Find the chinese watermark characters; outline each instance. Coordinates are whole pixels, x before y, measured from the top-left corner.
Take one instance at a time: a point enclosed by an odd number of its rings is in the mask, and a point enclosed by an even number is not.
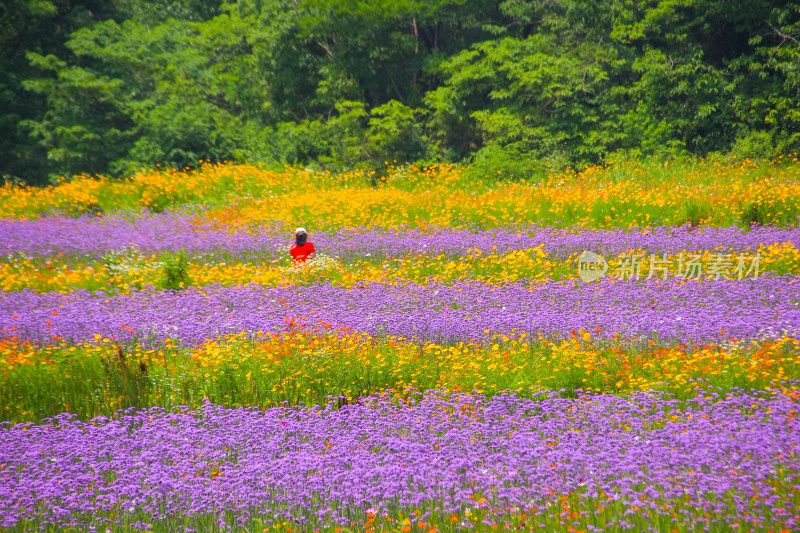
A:
[[[725,253],[701,254],[688,254],[681,252],[677,258],[670,258],[668,254],[623,254],[619,255],[612,275],[619,280],[664,279],[671,277],[687,279],[740,280],[750,277],[758,279],[760,272],[760,254],[749,255]],[[578,271],[580,279],[586,282],[594,281],[605,275],[609,268],[609,264],[603,256],[586,250],[580,256],[578,262]]]

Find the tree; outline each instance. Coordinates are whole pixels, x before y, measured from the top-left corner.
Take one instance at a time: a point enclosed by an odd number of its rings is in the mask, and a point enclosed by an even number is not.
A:
[[[203,160],[248,160],[321,166],[332,169],[383,165],[384,161],[471,161],[479,174],[526,177],[534,167],[602,163],[619,154],[704,154],[731,150],[764,158],[800,145],[800,68],[800,7],[786,0],[611,0],[607,2],[506,0],[241,0],[226,5],[217,0],[118,0],[108,3],[72,0],[8,1],[0,28],[1,60],[0,81],[0,163],[3,173],[38,179],[76,173],[129,174],[138,168],[159,165],[185,167]],[[67,21],[54,32],[46,31],[53,20]]]
[[[37,74],[37,67],[29,63],[26,53],[32,52],[43,54],[65,54],[64,43],[72,31],[114,14],[114,9],[108,2],[87,0],[5,0],[0,6],[0,178],[5,175],[22,179],[28,183],[40,184],[46,181],[46,174],[54,168],[52,161],[48,161],[45,150],[32,139],[25,128],[20,127],[23,121],[43,116],[46,109],[45,99],[29,92],[24,89],[24,80]]]
[[[257,134],[263,113],[259,101],[264,88],[263,78],[251,68],[252,46],[246,39],[247,28],[241,19],[222,14],[208,21],[196,22],[171,18],[152,26],[131,18],[120,24],[110,20],[76,31],[66,45],[78,60],[72,65],[51,55],[29,54],[32,63],[52,75],[27,82],[25,86],[47,98],[48,110],[41,119],[26,121],[27,125],[47,150],[48,158],[58,163],[58,174],[91,173],[129,174],[139,168],[159,164],[178,167],[192,166],[202,159],[213,160],[240,159],[252,136]]]

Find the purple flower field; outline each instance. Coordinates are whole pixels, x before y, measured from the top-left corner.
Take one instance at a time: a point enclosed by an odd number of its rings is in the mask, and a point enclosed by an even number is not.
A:
[[[711,388],[683,406],[663,393],[639,393],[626,397],[588,394],[573,400],[545,394],[526,400],[503,394],[492,399],[466,394],[418,393],[408,405],[388,395],[338,409],[319,407],[227,410],[208,404],[197,412],[152,409],[120,417],[82,422],[64,415],[45,425],[18,425],[0,432],[0,527],[12,527],[28,519],[59,527],[157,521],[187,515],[187,525],[194,528],[203,517],[216,525],[236,527],[260,518],[266,526],[289,519],[304,531],[336,524],[360,528],[368,510],[378,516],[399,509],[424,511],[414,519],[422,522],[431,512],[457,515],[456,529],[518,523],[524,512],[526,528],[537,528],[551,516],[559,517],[561,496],[568,497],[573,510],[580,510],[583,523],[656,531],[671,522],[682,527],[748,530],[753,524],[770,524],[791,530],[800,527],[800,439],[797,398],[778,391],[717,394]]]
[[[769,337],[800,332],[800,290],[795,276],[775,276],[753,279],[706,282],[670,280],[641,282],[600,280],[597,284],[552,282],[530,289],[521,284],[493,285],[474,282],[429,285],[370,283],[350,288],[321,283],[304,286],[269,288],[257,285],[227,287],[214,285],[177,292],[149,290],[104,298],[84,291],[42,294],[31,291],[0,293],[0,330],[31,341],[48,342],[55,336],[72,341],[86,341],[97,335],[125,340],[135,335],[156,342],[169,338],[193,345],[228,334],[284,331],[288,317],[302,317],[310,327],[322,322],[372,334],[382,334],[450,342],[486,339],[493,333],[528,332],[550,337],[568,334],[571,330],[600,328],[599,338],[623,334],[626,339],[658,339],[683,342],[702,342]],[[134,330],[132,334],[122,329],[122,324]]]
[[[388,230],[361,228],[349,228],[314,232],[311,239],[322,251],[344,259],[358,257],[368,253],[373,257],[397,257],[412,253],[462,255],[471,250],[502,253],[541,246],[544,252],[556,257],[564,257],[587,250],[616,255],[631,249],[642,249],[648,252],[673,252],[723,249],[736,251],[755,250],[762,244],[789,243],[800,249],[800,228],[761,227],[748,231],[733,227],[725,228],[658,227],[605,230],[581,228],[563,229],[531,225],[511,225],[505,228],[482,230],[465,228],[433,227],[422,229],[402,226]],[[227,254],[245,260],[250,258],[281,257],[286,254],[286,232],[274,226],[261,226],[230,231],[217,229],[208,224],[194,224],[192,216],[177,212],[161,214],[111,215],[101,217],[49,217],[32,220],[0,220],[0,254],[24,253],[45,256],[59,254],[99,257],[113,250],[135,245],[148,254],[184,248],[189,253],[202,255]],[[365,246],[365,234],[369,234],[369,246]]]
[[[567,280],[537,263],[527,270],[508,267],[518,258],[491,258],[497,277],[474,280],[453,266],[456,281],[434,281],[441,253],[478,272],[476,256],[538,248],[560,262],[587,249],[611,257],[633,249],[653,253],[711,251],[755,254],[759,247],[783,242],[800,249],[800,228],[659,227],[607,230],[513,225],[498,229],[436,227],[348,228],[315,232],[310,239],[329,258],[375,262],[353,267],[346,283],[272,265],[262,271],[289,273],[276,287],[256,283],[192,285],[137,285],[119,268],[126,293],[89,292],[62,275],[64,292],[0,291],[0,400],[16,405],[5,420],[38,420],[62,411],[88,413],[82,420],[68,412],[38,424],[0,422],[0,530],[155,531],[440,531],[510,529],[553,531],[800,531],[800,438],[797,339],[800,335],[800,281],[796,249],[782,249],[765,276],[734,279]],[[186,250],[195,272],[217,261],[281,260],[289,247],[282,224],[220,228],[185,211],[0,221],[0,260],[12,264],[20,254],[77,261],[109,261],[108,254],[134,245],[147,255]],[[350,348],[369,374],[376,362],[356,333],[430,341],[443,353],[450,343],[472,343],[457,362],[468,374],[480,354],[482,378],[524,367],[529,351],[504,359],[498,338],[527,334],[529,343],[584,338],[572,362],[552,359],[560,377],[573,388],[550,393],[529,385],[549,368],[531,370],[514,396],[505,382],[487,393],[446,383],[441,367],[430,368],[432,390],[414,379],[369,386],[369,392],[394,386],[382,395],[358,398],[357,373],[332,356],[324,364],[307,353],[326,353],[324,344],[264,344],[259,364],[245,362],[234,377],[225,374],[245,358],[237,345],[194,363],[193,348],[229,335],[291,332],[301,339],[318,325],[355,334]],[[691,366],[691,343],[721,345],[731,372],[724,390],[704,377],[717,372],[713,356]],[[289,405],[259,409],[266,396],[277,406],[302,380],[308,376],[317,398],[332,398],[327,406]],[[642,383],[691,382],[688,398],[649,390],[622,395],[618,382],[634,383],[637,371]],[[161,350],[167,344],[184,363],[178,370],[136,360],[128,345]],[[6,280],[29,274],[30,286],[52,273],[33,260],[6,266]],[[412,258],[406,276],[386,273],[384,260],[417,254],[430,256],[418,271]],[[159,404],[159,391],[191,389],[189,398]],[[758,354],[759,391],[734,388],[757,373],[749,354]],[[667,378],[656,353],[681,354]],[[167,275],[167,259],[151,261],[147,276]],[[93,265],[85,279],[112,291]],[[415,366],[425,361],[414,343],[407,343]],[[46,374],[55,392],[37,389],[39,376]],[[108,347],[104,356],[78,345],[83,342]],[[623,362],[620,350],[642,362],[634,369]],[[255,407],[231,410],[209,402],[222,403]],[[173,411],[151,406],[190,403]],[[610,393],[587,393],[588,382]],[[683,361],[702,376],[684,374]],[[59,265],[58,273],[72,273],[73,265]],[[106,356],[92,366],[77,361]],[[37,358],[54,346],[45,365]]]

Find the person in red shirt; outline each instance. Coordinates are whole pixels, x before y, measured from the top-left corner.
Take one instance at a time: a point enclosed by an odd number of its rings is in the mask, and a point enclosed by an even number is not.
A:
[[[303,228],[298,228],[295,232],[295,242],[290,249],[290,253],[294,264],[305,263],[308,258],[314,259],[315,253],[315,248],[312,242],[307,242],[307,231]]]

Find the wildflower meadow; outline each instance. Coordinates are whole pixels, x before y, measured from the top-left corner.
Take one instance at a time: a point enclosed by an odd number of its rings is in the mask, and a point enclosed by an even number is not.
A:
[[[524,182],[480,179],[458,166],[392,166],[383,171],[328,172],[210,163],[185,171],[155,169],[121,180],[83,175],[43,189],[8,184],[0,190],[0,525],[4,531],[138,531],[435,532],[508,530],[556,532],[645,531],[786,532],[800,530],[800,163],[785,155],[772,164],[726,159],[624,162],[572,172],[537,174]],[[295,227],[306,227],[318,254],[304,264],[292,264],[289,254]]]

